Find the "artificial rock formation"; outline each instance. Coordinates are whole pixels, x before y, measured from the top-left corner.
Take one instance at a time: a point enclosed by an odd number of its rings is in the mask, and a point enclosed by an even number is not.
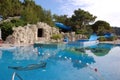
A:
[[[63,33],[64,32],[60,33],[65,37],[68,37],[69,41],[73,41],[83,39],[87,39],[87,36],[86,36],[82,34],[75,34],[75,32]]]
[[[53,27],[51,27],[45,23],[41,22],[40,22],[35,25],[33,25],[29,24],[23,27],[19,26],[20,27],[14,27],[13,30],[13,34],[7,37],[6,41],[7,43],[18,44],[34,44],[36,42],[50,41],[50,39],[53,33],[54,34],[59,34],[59,30]]]

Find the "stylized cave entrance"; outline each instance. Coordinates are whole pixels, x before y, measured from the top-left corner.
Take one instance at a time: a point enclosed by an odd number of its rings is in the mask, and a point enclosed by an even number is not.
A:
[[[37,34],[38,32],[38,37],[43,37],[43,29],[41,28],[39,28]]]

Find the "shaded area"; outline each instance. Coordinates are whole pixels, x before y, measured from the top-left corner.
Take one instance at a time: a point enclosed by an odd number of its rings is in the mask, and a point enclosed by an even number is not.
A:
[[[43,37],[43,29],[41,28],[37,30],[39,31],[36,33],[38,33],[38,37]]]

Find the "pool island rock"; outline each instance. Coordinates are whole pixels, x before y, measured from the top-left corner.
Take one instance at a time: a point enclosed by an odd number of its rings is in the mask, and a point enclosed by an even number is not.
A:
[[[50,39],[53,33],[54,34],[59,34],[59,29],[55,28],[56,27],[51,27],[45,23],[41,22],[37,23],[36,25],[34,24],[29,24],[23,27],[22,26],[16,27],[13,28],[13,34],[8,36],[5,42],[7,43],[16,44],[34,44],[36,42],[40,42],[45,41],[43,42],[50,41]]]

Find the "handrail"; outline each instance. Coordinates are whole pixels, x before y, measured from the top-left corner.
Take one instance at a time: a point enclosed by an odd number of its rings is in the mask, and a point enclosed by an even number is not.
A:
[[[23,80],[21,76],[20,78],[20,74],[19,76],[15,71],[12,76],[12,80],[15,80],[15,76],[16,76],[21,80]]]

